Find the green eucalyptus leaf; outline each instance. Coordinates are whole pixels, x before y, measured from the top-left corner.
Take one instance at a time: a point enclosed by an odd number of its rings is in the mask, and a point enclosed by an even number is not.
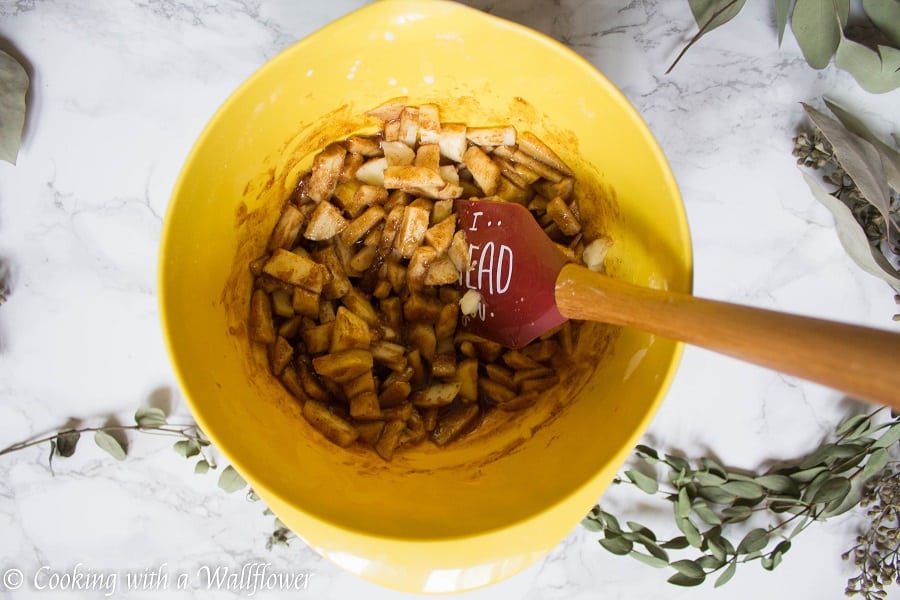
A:
[[[595,532],[599,532],[604,529],[603,524],[598,521],[590,516],[584,518],[581,522],[582,527],[590,531]]]
[[[804,515],[800,522],[795,525],[792,530],[788,538],[789,540],[793,538],[805,529],[812,520],[812,518],[808,515]]]
[[[688,577],[695,578],[703,578],[705,574],[704,570],[698,562],[686,559],[671,562],[670,566],[680,573]]]
[[[827,66],[838,47],[841,36],[841,30],[835,15],[835,4],[838,8],[841,23],[846,23],[849,13],[850,0],[797,0],[791,18],[792,30],[805,58],[809,65],[816,69],[822,69]]]
[[[733,481],[746,481],[753,482],[754,478],[750,476],[735,472],[729,472],[726,479]]]
[[[600,510],[599,512],[599,516],[607,529],[614,532],[621,533],[622,529],[616,517],[610,513]]]
[[[643,545],[650,554],[658,559],[668,563],[669,559],[668,554],[660,545],[653,543],[643,542]]]
[[[691,501],[687,493],[687,489],[681,488],[674,503],[674,512],[677,517],[685,518],[689,516],[691,512]]]
[[[771,571],[774,567],[774,562],[771,556],[762,556],[760,560],[761,565],[763,569]]]
[[[876,207],[885,219],[889,219],[889,193],[886,175],[878,149],[865,139],[848,130],[837,120],[826,115],[806,104],[801,103],[812,121],[832,145],[835,156],[842,167],[857,186],[860,192],[872,205]]]
[[[206,460],[202,459],[196,463],[194,471],[197,474],[204,474],[208,472],[210,467],[209,463]]]
[[[701,486],[698,490],[698,495],[707,500],[716,504],[730,504],[736,500],[736,496],[723,490],[721,486]]]
[[[719,576],[713,586],[717,588],[722,586],[729,582],[733,577],[736,571],[736,562],[732,561]]]
[[[631,521],[627,521],[626,524],[629,529],[633,532],[652,542],[656,542],[656,536],[653,531],[646,527],[638,523]]]
[[[688,518],[682,518],[676,517],[675,521],[678,528],[684,535],[689,544],[694,547],[700,548],[702,544],[702,538],[695,524]]]
[[[200,446],[195,440],[191,439],[189,440],[179,440],[173,444],[173,448],[177,453],[186,458],[190,458],[199,454],[200,452]]]
[[[781,494],[799,494],[799,489],[795,481],[788,476],[775,474],[771,474],[755,477],[755,482],[767,489],[773,492]]]
[[[717,474],[705,471],[694,472],[694,479],[702,486],[713,486],[717,487],[726,482],[725,478]]]
[[[62,457],[71,457],[75,452],[80,436],[80,432],[70,429],[58,431],[55,441],[55,453]]]
[[[724,478],[727,478],[727,471],[718,463],[715,460],[705,457],[701,459],[701,463],[708,472],[716,474]]]
[[[705,540],[708,551],[716,558],[724,562],[727,557],[724,546],[720,542],[719,538],[706,537]]]
[[[858,507],[862,499],[864,488],[864,481],[857,477],[851,480],[851,488],[848,494],[842,499],[837,499],[826,505],[825,509],[821,514],[822,519],[830,518],[842,514]]]
[[[872,445],[872,449],[887,448],[897,443],[900,439],[900,422],[899,422],[892,425],[887,432],[882,434]]]
[[[666,542],[661,544],[661,548],[668,549],[678,550],[686,548],[690,545],[686,537],[684,536],[678,536]]]
[[[722,521],[718,515],[709,508],[707,504],[701,501],[699,501],[693,504],[692,509],[697,516],[704,522],[710,525],[721,525]]]
[[[678,470],[672,469],[667,472],[667,478],[670,483],[677,489],[679,489],[685,485],[689,481],[686,472],[683,470]]]
[[[711,555],[704,555],[697,559],[697,563],[702,569],[707,570],[716,570],[720,568],[724,565],[725,561],[715,557]]]
[[[838,67],[849,72],[864,90],[877,94],[889,92],[900,87],[900,50],[888,46],[878,45],[877,51],[842,36],[835,57],[835,61]]]
[[[629,555],[643,563],[656,568],[661,568],[668,565],[668,561],[652,555],[642,553],[638,551],[632,550]]]
[[[778,42],[779,46],[782,44],[783,38],[791,8],[792,0],[775,0],[776,24],[778,32]]]
[[[139,427],[146,428],[154,428],[167,424],[167,417],[164,411],[155,407],[141,407],[136,412],[134,416],[134,420]]]
[[[803,177],[816,199],[829,209],[834,219],[837,235],[844,249],[850,257],[860,268],[868,273],[885,281],[895,289],[900,291],[900,272],[896,271],[882,254],[870,244],[868,237],[846,204],[825,191],[809,173],[802,172]]]
[[[739,505],[726,508],[721,512],[726,522],[731,523],[737,523],[748,519],[753,513],[752,508],[745,506]]]
[[[607,551],[617,555],[627,555],[633,550],[633,543],[630,541],[620,536],[609,537],[609,533],[606,537],[598,540],[599,544],[604,547]]]
[[[869,415],[865,414],[858,414],[850,417],[841,422],[835,431],[835,435],[842,436],[854,430],[862,423],[869,420]]]
[[[726,23],[735,17],[743,7],[746,0],[688,0],[696,22],[701,29],[706,33]]]
[[[820,465],[817,465],[809,468],[805,468],[790,475],[791,478],[800,483],[808,483],[828,468]]]
[[[900,1],[896,0],[863,0],[862,4],[865,12],[868,17],[894,44],[900,47]]]
[[[890,460],[890,456],[886,448],[878,448],[870,455],[869,459],[861,473],[859,479],[864,482],[880,472],[887,464]]]
[[[738,554],[751,554],[759,551],[767,546],[769,539],[769,534],[767,530],[760,528],[756,528],[747,533],[738,546],[737,551]]]
[[[690,465],[687,460],[681,457],[667,454],[663,460],[674,470],[686,474],[691,471]]]
[[[834,474],[845,472],[856,467],[858,465],[864,460],[867,455],[867,450],[864,448],[857,451],[848,457],[843,457],[839,460],[836,460],[831,470]]]
[[[765,491],[763,487],[757,483],[750,481],[729,481],[721,486],[722,490],[739,498],[751,500],[756,500],[761,498],[765,495]]]
[[[243,477],[230,465],[227,465],[222,471],[218,480],[218,486],[229,494],[244,488],[247,484]]]
[[[832,477],[830,470],[825,470],[815,477],[809,484],[804,491],[802,496],[802,500],[810,503],[822,485]]]
[[[705,581],[705,576],[697,578],[690,577],[681,573],[676,573],[667,580],[670,584],[686,587],[692,587],[700,585]]]
[[[29,86],[29,77],[23,66],[7,53],[0,51],[0,159],[15,165],[25,123],[26,109],[26,96]]]
[[[624,473],[632,483],[647,494],[655,494],[658,490],[658,481],[637,470],[629,470]]]
[[[646,460],[648,458],[652,459],[655,461],[659,461],[659,456],[657,451],[651,447],[644,445],[636,445],[636,450],[639,454],[638,455],[642,458]]]
[[[812,504],[828,503],[839,499],[843,500],[850,491],[851,487],[851,483],[849,479],[845,477],[837,476],[829,479],[822,484],[814,494],[811,501]]]
[[[848,130],[868,141],[875,147],[881,156],[887,179],[888,185],[896,190],[900,191],[900,153],[880,139],[857,117],[839,105],[826,98],[824,102],[829,109]],[[862,420],[870,420],[868,415],[857,415],[847,420],[852,420],[859,416]],[[843,432],[837,434],[843,435]]]
[[[116,459],[121,461],[126,459],[126,452],[122,445],[112,436],[104,431],[97,431],[94,436],[94,440],[97,445]]]

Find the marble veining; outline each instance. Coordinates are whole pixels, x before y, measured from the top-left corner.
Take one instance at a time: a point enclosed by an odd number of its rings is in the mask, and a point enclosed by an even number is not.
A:
[[[54,430],[76,417],[94,423],[112,415],[127,422],[136,407],[149,402],[171,408],[175,419],[189,419],[163,347],[156,302],[156,262],[162,217],[182,161],[209,117],[242,80],[292,42],[362,5],[364,0],[334,0],[324,3],[283,0],[132,0],[102,3],[73,0],[0,0],[0,45],[28,59],[32,81],[25,135],[17,167],[0,162],[0,262],[9,270],[10,298],[0,309],[0,446]],[[778,48],[771,2],[748,3],[740,18],[697,43],[670,75],[666,69],[695,30],[686,0],[472,0],[469,5],[539,30],[575,50],[601,70],[635,104],[669,158],[685,202],[694,242],[696,294],[890,329],[895,306],[888,287],[855,267],[840,247],[829,215],[810,195],[790,154],[793,137],[804,121],[800,101],[818,104],[824,94],[854,109],[882,136],[900,130],[899,93],[867,95],[844,72],[808,68],[789,32]],[[276,571],[309,574],[306,591],[260,591],[260,597],[401,598],[409,595],[386,590],[347,574],[299,542],[266,550],[266,539],[274,524],[261,505],[217,490],[214,474],[199,475],[170,449],[171,439],[131,436],[128,460],[118,463],[85,439],[76,456],[47,465],[47,447],[0,457],[0,572],[21,568],[27,581],[15,594],[0,587],[0,596],[39,597],[33,574],[81,569],[121,575],[115,595],[157,599],[155,589],[125,590],[124,573],[166,572],[168,593],[185,597],[247,597],[249,591],[208,587],[199,574],[203,566],[236,570],[261,562]],[[824,438],[842,416],[862,409],[831,390],[688,347],[673,386],[643,441],[686,455],[708,455],[737,468],[758,469],[802,455]],[[838,555],[850,544],[861,517],[851,514],[803,533],[778,569],[769,574],[754,564],[741,569],[725,590],[675,588],[665,583],[666,574],[601,550],[594,534],[578,528],[542,561],[496,586],[466,594],[467,598],[545,599],[839,597],[852,570]],[[620,485],[602,498],[611,510],[675,535],[667,509]],[[72,591],[73,597],[106,597],[104,590]],[[176,593],[178,574],[190,574],[190,586]]]

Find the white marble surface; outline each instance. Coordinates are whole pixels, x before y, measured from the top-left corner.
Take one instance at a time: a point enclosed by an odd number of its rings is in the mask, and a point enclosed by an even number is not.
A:
[[[189,420],[162,344],[156,301],[156,259],[161,222],[181,162],[212,112],[243,79],[287,45],[364,3],[360,0],[331,0],[327,3],[263,0],[0,0],[0,43],[26,59],[32,79],[25,135],[17,166],[0,163],[0,258],[9,270],[11,294],[0,310],[0,447],[58,427],[74,416],[95,424],[112,413],[124,421],[149,400],[171,405],[175,413]],[[474,0],[471,4],[540,30],[570,45],[610,77],[638,107],[669,157],[685,200],[695,248],[695,292],[700,295],[893,329],[894,296],[887,286],[855,268],[840,248],[828,213],[813,201],[790,156],[794,131],[803,123],[800,101],[817,103],[825,93],[862,112],[881,133],[900,130],[900,92],[871,97],[833,67],[817,73],[806,66],[790,34],[778,50],[770,2],[751,2],[736,21],[697,44],[670,76],[663,72],[695,29],[686,1]],[[47,447],[0,457],[0,573],[21,569],[26,582],[13,594],[0,583],[0,596],[37,597],[51,573],[89,572],[119,576],[115,596],[158,597],[160,592],[127,592],[125,574],[162,570],[170,575],[163,587],[174,597],[178,572],[190,573],[192,587],[205,583],[197,569],[271,563],[269,570],[310,574],[307,591],[282,593],[326,599],[407,597],[349,576],[298,543],[268,551],[264,545],[272,523],[261,505],[218,491],[213,475],[196,476],[163,438],[132,437],[127,461],[116,462],[86,439],[73,458],[56,461],[54,477],[46,466]],[[707,453],[732,466],[750,469],[809,451],[852,406],[830,390],[689,348],[667,400],[645,436],[650,443],[694,455]],[[498,585],[466,595],[470,598],[839,598],[852,568],[838,557],[850,543],[859,517],[851,515],[806,531],[773,574],[747,565],[724,590],[675,588],[664,582],[668,574],[602,551],[594,535],[578,528],[542,562]],[[614,488],[602,501],[623,515],[668,527],[652,507]],[[104,597],[109,590],[71,591],[58,597]],[[248,596],[250,592],[220,589],[216,597]]]

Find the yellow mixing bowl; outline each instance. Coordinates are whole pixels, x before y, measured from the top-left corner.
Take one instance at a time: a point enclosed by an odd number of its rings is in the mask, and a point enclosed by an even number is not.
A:
[[[439,451],[427,443],[384,462],[368,449],[334,447],[305,422],[295,401],[269,373],[264,351],[248,342],[245,325],[252,282],[247,263],[261,254],[278,210],[317,150],[353,131],[372,131],[377,124],[363,113],[393,97],[407,95],[411,104],[439,103],[443,120],[479,125],[511,123],[546,140],[576,171],[587,230],[614,239],[606,267],[615,276],[645,285],[690,292],[691,258],[688,228],[676,184],[660,149],[630,103],[584,59],[539,33],[454,3],[441,1],[380,0],[338,20],[281,53],[240,86],[213,117],[187,159],[172,196],[164,226],[160,263],[160,308],[168,348],[184,394],[200,426],[275,513],[313,548],[344,568],[379,584],[412,592],[453,592],[486,585],[514,574],[540,558],[570,532],[600,496],[648,424],[672,379],[681,350],[680,344],[635,331],[590,324],[580,338],[574,368],[564,374],[564,382],[531,410],[491,417],[478,432]]]

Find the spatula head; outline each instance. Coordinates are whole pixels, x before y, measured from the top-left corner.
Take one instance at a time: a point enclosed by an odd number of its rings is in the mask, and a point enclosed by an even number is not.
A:
[[[555,300],[555,287],[557,276],[567,260],[542,229],[533,216],[524,206],[515,203],[486,200],[456,200],[455,207],[459,220],[459,227],[464,230],[470,247],[470,269],[462,278],[463,288],[476,290],[481,294],[482,302],[476,315],[462,317],[461,325],[466,330],[514,349],[521,348],[547,331],[566,321],[557,308]]]

